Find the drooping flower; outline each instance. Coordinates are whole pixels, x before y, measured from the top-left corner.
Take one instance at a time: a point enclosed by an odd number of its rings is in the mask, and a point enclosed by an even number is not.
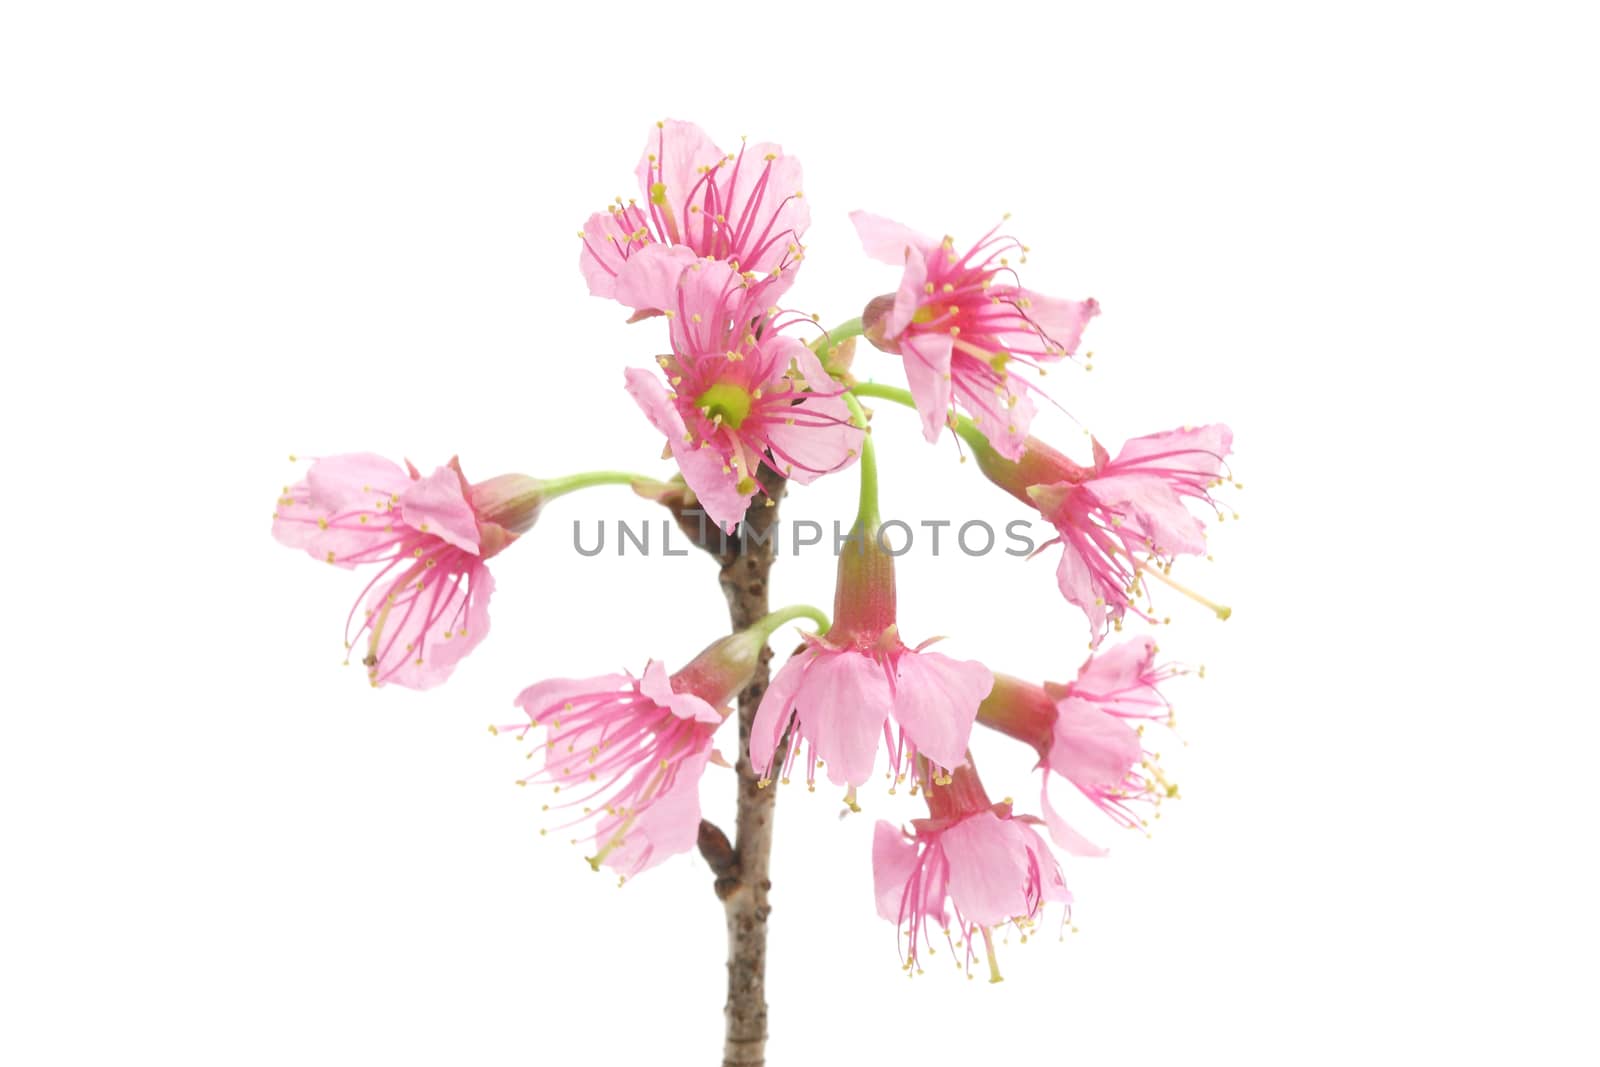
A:
[[[751,282],[720,261],[698,260],[678,270],[639,272],[628,283],[670,310],[672,355],[659,357],[671,391],[652,373],[631,368],[626,371],[627,389],[655,427],[663,433],[685,479],[710,519],[731,532],[761,487],[756,475],[762,464],[802,484],[845,467],[857,457],[863,432],[852,424],[841,388],[827,374],[810,348],[782,331],[800,319],[788,320],[772,307],[773,282]]]
[[[778,294],[789,287],[802,255],[800,241],[809,223],[809,210],[802,196],[800,163],[773,144],[740,145],[738,153],[724,154],[699,127],[686,121],[668,120],[655,124],[636,172],[644,202],[619,200],[606,211],[593,214],[581,232],[580,267],[593,295],[616,299],[640,312],[665,306],[638,302],[639,292],[628,284],[639,270],[659,269],[663,262],[683,263],[700,256],[725,261],[736,271],[774,279]]]
[[[284,488],[274,511],[273,536],[284,544],[343,568],[371,565],[380,567],[352,608],[346,624],[347,659],[361,641],[369,682],[425,689],[445,681],[460,660],[480,642],[488,631],[488,603],[494,584],[485,563],[533,525],[544,502],[543,482],[520,475],[507,475],[469,485],[456,458],[424,478],[409,462],[404,469],[382,456],[362,453],[322,457],[313,462],[302,482]]]
[[[902,958],[905,970],[919,972],[923,949],[932,950],[934,932],[941,933],[955,953],[957,965],[969,973],[977,956],[976,937],[983,938],[992,982],[1001,981],[991,930],[1010,922],[1022,931],[1024,942],[1047,902],[1070,904],[1072,898],[1050,849],[1031,824],[1038,820],[1013,814],[1011,802],[991,803],[969,758],[942,781],[924,776],[924,792],[931,817],[913,821],[909,834],[884,821],[876,823],[873,852],[874,882],[879,915],[897,924],[903,937]]]
[[[791,657],[771,682],[754,719],[750,740],[750,757],[758,773],[771,777],[775,763],[786,779],[803,745],[809,747],[804,776],[813,789],[819,760],[835,785],[848,785],[847,800],[853,803],[854,790],[871,776],[881,739],[889,744],[891,769],[898,775],[905,760],[920,755],[940,769],[958,766],[964,757],[978,705],[992,688],[992,673],[981,664],[925,651],[931,640],[910,648],[901,640],[897,626],[893,558],[881,542],[876,519],[857,526],[839,558],[833,626],[822,636],[807,636],[804,650]],[[787,730],[790,739],[786,752],[778,751]]]
[[[1121,827],[1144,828],[1149,820],[1132,805],[1154,811],[1164,800],[1178,795],[1159,765],[1159,754],[1145,748],[1143,720],[1171,722],[1172,707],[1159,688],[1162,683],[1188,671],[1172,664],[1156,665],[1157,648],[1153,639],[1142,635],[1087,658],[1072,683],[1036,685],[997,673],[993,690],[980,709],[978,722],[1034,747],[1044,774],[1041,793],[1042,810],[1056,844],[1077,855],[1101,855],[1104,851],[1068,825],[1049,801],[1050,775],[1062,776]]]
[[[751,678],[767,635],[755,628],[714,641],[684,668],[670,675],[659,661],[649,660],[641,676],[614,674],[582,679],[554,679],[529,686],[514,701],[528,715],[529,722],[491,729],[523,737],[536,727],[545,727],[545,740],[527,754],[538,766],[521,784],[550,784],[562,797],[546,807],[581,807],[581,812],[563,826],[582,824],[591,828],[595,852],[588,860],[595,870],[608,865],[625,879],[695,845],[700,820],[699,781],[713,754],[712,737],[729,712],[727,704]]]
[[[937,441],[955,404],[969,412],[1000,455],[1017,459],[1036,409],[1030,394],[1037,386],[1015,372],[1017,366],[1036,369],[1074,354],[1087,322],[1099,312],[1097,302],[1055,299],[1020,287],[1008,256],[1015,253],[1025,262],[1026,247],[993,229],[962,255],[949,236],[937,242],[888,219],[859,211],[851,216],[869,256],[905,269],[898,292],[870,302],[864,318],[867,337],[880,349],[901,355],[928,441]]]
[[[1142,436],[1128,441],[1114,460],[1096,440],[1093,466],[1085,469],[1031,436],[1018,460],[1006,459],[975,436],[967,437],[982,471],[992,481],[1037,510],[1055,527],[1063,552],[1057,571],[1058,586],[1067,600],[1085,611],[1095,645],[1128,611],[1153,622],[1156,618],[1138,600],[1146,575],[1175,588],[1213,610],[1223,620],[1232,612],[1176,584],[1167,574],[1176,555],[1206,553],[1204,525],[1185,508],[1185,500],[1196,500],[1224,515],[1211,493],[1228,476],[1225,458],[1231,450],[1232,432],[1222,423]]]

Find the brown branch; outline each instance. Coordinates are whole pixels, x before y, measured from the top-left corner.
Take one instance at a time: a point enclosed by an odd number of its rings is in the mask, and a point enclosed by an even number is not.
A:
[[[770,858],[776,789],[760,787],[749,757],[749,738],[754,717],[769,680],[770,648],[765,648],[754,677],[738,697],[739,743],[736,771],[737,811],[734,843],[713,823],[701,821],[698,846],[716,878],[715,892],[724,905],[728,937],[726,1019],[724,1067],[763,1067],[767,1034],[765,983]],[[664,500],[692,541],[716,557],[720,565],[720,583],[728,602],[732,630],[742,630],[769,613],[768,578],[775,553],[772,533],[786,481],[763,467],[760,477],[767,495],[756,497],[740,530],[749,536],[722,536],[712,524],[708,528],[679,501]]]

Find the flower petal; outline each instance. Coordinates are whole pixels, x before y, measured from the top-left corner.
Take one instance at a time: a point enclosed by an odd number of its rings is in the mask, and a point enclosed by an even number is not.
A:
[[[475,558],[457,549],[445,549],[434,568],[420,562],[370,594],[366,608],[369,625],[365,643],[369,679],[376,685],[393,684],[415,689],[428,689],[445,681],[459,663],[488,633],[488,603],[495,584],[487,568]]]
[[[864,211],[859,210],[851,212],[850,217],[865,250],[870,257],[894,266],[904,266],[909,249],[924,251],[933,247],[935,243],[905,226],[881,216]]]
[[[628,392],[655,427],[667,436],[668,444],[689,488],[694,492],[701,508],[720,527],[731,532],[743,518],[748,502],[756,493],[742,494],[737,489],[737,480],[721,451],[706,445],[698,447],[686,440],[690,435],[682,416],[657,379],[648,372],[629,367],[625,372]]]
[[[709,758],[709,734],[700,749],[686,756],[674,766],[672,780],[665,790],[640,807],[625,826],[628,816],[620,814],[606,815],[597,825],[595,844],[597,849],[603,848],[620,832],[623,838],[605,857],[603,864],[625,877],[632,877],[674,855],[694,848],[697,842],[701,812],[699,785]],[[640,774],[656,774],[657,767],[641,768]]]
[[[642,695],[679,718],[687,720],[696,720],[716,725],[723,721],[723,715],[705,700],[691,693],[679,693],[672,689],[670,679],[664,665],[659,661],[653,659],[648,661],[639,683],[639,689]]]
[[[1136,531],[1153,545],[1153,550],[1163,555],[1180,554],[1204,554],[1206,545],[1204,525],[1188,511],[1178,493],[1157,475],[1128,474],[1094,478],[1083,487],[1101,506],[1122,516],[1125,527]]]
[[[808,202],[803,198],[803,175],[799,159],[784,154],[780,145],[760,143],[744,147],[735,162],[723,165],[717,174],[724,184],[716,191],[737,247],[738,269],[766,276],[797,251],[810,220]],[[707,254],[723,256],[728,253],[721,249],[704,249]]]
[[[703,206],[706,186],[703,175],[723,161],[724,155],[699,125],[685,121],[669,119],[656,124],[648,136],[645,150],[636,168],[644,205],[652,203],[652,185],[658,181],[665,186],[664,195],[682,236],[690,215],[690,204]]]
[[[902,356],[909,387],[921,417],[926,441],[937,441],[946,424],[950,408],[951,394],[950,364],[952,347],[950,336],[941,334],[919,334],[906,339],[903,345]]]
[[[579,266],[592,295],[610,299],[615,295],[616,277],[636,253],[655,242],[649,231],[647,215],[636,205],[593,213],[583,226]]]
[[[964,920],[984,925],[991,925],[1027,916],[1031,910],[1026,891],[1028,877],[1026,844],[1009,820],[1002,820],[991,811],[982,811],[962,819],[942,832],[941,844],[949,862],[948,896]]]
[[[1066,823],[1050,802],[1048,795],[1048,773],[1041,794],[1041,807],[1051,838],[1057,846],[1072,855],[1090,858],[1102,857],[1108,854],[1107,850],[1096,845]]]
[[[527,687],[512,702],[527,713],[531,719],[540,723],[555,718],[574,700],[604,694],[620,694],[631,688],[632,680],[628,675],[620,673],[579,679],[559,678],[543,680]]]
[[[1046,764],[1050,771],[1062,775],[1087,794],[1120,788],[1129,771],[1143,758],[1142,742],[1135,727],[1119,717],[1106,713],[1088,701],[1070,695],[1057,702],[1057,714]]]
[[[1218,423],[1187,429],[1167,431],[1128,440],[1108,467],[1108,473],[1123,473],[1134,466],[1148,472],[1152,468],[1208,481],[1221,475],[1224,467],[1223,458],[1231,452],[1232,432],[1228,426]]]
[[[1071,687],[1073,695],[1100,703],[1124,691],[1144,686],[1143,677],[1151,668],[1156,652],[1155,640],[1148,636],[1139,636],[1122,642],[1102,653],[1091,655],[1081,667]]]
[[[411,478],[400,466],[381,456],[369,453],[357,453],[318,458],[308,470],[305,481],[313,508],[333,512],[370,506],[375,497],[384,497],[404,491],[411,483]]]
[[[432,534],[447,543],[473,554],[479,554],[480,544],[476,515],[468,499],[459,474],[453,467],[441,466],[426,478],[413,481],[401,495],[399,505],[400,517],[406,525],[421,532]]]
[[[772,776],[776,750],[789,723],[794,706],[794,697],[800,686],[806,669],[815,654],[807,650],[790,657],[771,680],[754,717],[749,740],[749,752],[752,765],[757,773],[765,777]]]
[[[779,472],[801,484],[808,484],[823,475],[840,471],[854,462],[860,454],[865,431],[853,425],[848,407],[842,397],[803,394],[799,402],[785,408],[779,420],[769,421],[764,428],[763,433],[773,453],[773,464]]]
[[[1087,618],[1096,644],[1106,628],[1107,610],[1105,599],[1102,595],[1096,575],[1082,555],[1083,550],[1075,538],[1063,531],[1063,554],[1058,564],[1056,574],[1059,589],[1066,599],[1083,610]]]
[[[907,899],[910,880],[918,865],[918,847],[890,822],[880,820],[875,824],[872,851],[873,879],[878,915],[897,924],[905,914],[913,910],[913,902]]]
[[[893,306],[883,319],[883,334],[891,341],[898,341],[912,325],[917,311],[922,305],[926,297],[925,287],[928,281],[928,266],[924,252],[914,248],[907,251],[901,282],[895,294]]]
[[[1027,317],[1049,340],[1069,354],[1076,352],[1082,334],[1090,319],[1099,314],[1099,304],[1093,299],[1079,301],[1059,299],[1023,289],[1019,294],[1029,302],[1025,310]]]
[[[615,280],[614,296],[619,303],[637,310],[655,309],[670,310],[677,308],[679,279],[688,265],[697,259],[693,250],[681,245],[652,244],[640,250],[619,267]]]
[[[898,660],[893,714],[906,736],[924,756],[947,768],[959,767],[964,760],[979,705],[994,687],[993,673],[980,663],[955,660],[937,653],[906,651]]]
[[[851,650],[836,652],[818,652],[807,668],[795,697],[801,736],[813,746],[817,757],[825,761],[828,777],[835,785],[862,785],[870,778],[882,735],[883,724],[892,703],[889,681],[881,664],[869,657]]]

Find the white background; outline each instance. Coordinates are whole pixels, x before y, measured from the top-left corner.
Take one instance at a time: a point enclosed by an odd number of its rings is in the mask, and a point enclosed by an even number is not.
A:
[[[720,1051],[724,939],[705,866],[684,855],[619,890],[539,826],[515,743],[485,731],[532,680],[685,660],[725,624],[707,559],[583,559],[571,550],[571,520],[656,516],[619,489],[567,498],[496,565],[493,633],[441,690],[372,692],[341,660],[340,623],[362,581],[275,545],[267,505],[296,472],[286,456],[367,449],[432,465],[457,452],[471,477],[621,466],[663,472],[658,439],[620,389],[624,365],[647,365],[661,332],[587,296],[576,267],[577,225],[631,183],[645,131],[660,116],[698,120],[723,144],[769,137],[803,158],[814,223],[794,305],[838,322],[896,278],[860,255],[845,215],[859,207],[967,238],[1007,211],[1032,248],[1027,284],[1104,304],[1087,337],[1097,368],[1047,380],[1066,409],[1106,440],[1216,419],[1236,428],[1240,522],[1215,529],[1215,563],[1187,561],[1177,573],[1237,608],[1226,625],[1172,596],[1163,648],[1210,670],[1176,692],[1183,738],[1163,751],[1185,791],[1149,840],[1080,820],[1115,846],[1109,861],[1067,863],[1079,933],[1002,948],[1006,983],[965,982],[946,963],[908,982],[869,892],[871,820],[915,816],[913,802],[871,788],[844,822],[834,789],[780,797],[770,981],[773,1066],[934,1057],[950,1062],[1508,1061],[1591,1056],[1596,934],[1591,419],[1595,382],[1594,36],[1574,5],[930,6],[578,5],[17,5],[0,17],[0,347],[4,362],[5,708],[0,746],[0,1057],[11,1063],[712,1063]],[[911,553],[901,568],[903,630],[1014,674],[1067,679],[1083,654],[1085,626],[1053,589],[1053,562]],[[878,412],[886,512],[910,519],[1022,514],[897,410]],[[774,600],[830,602],[830,560],[781,560]],[[1035,795],[1022,756],[985,737],[978,753],[994,794]],[[788,517],[845,518],[853,477],[792,496]],[[1084,455],[1081,430],[1057,413],[1039,431]],[[725,816],[733,782],[714,770],[706,805]],[[863,371],[896,382],[893,358],[866,354]]]

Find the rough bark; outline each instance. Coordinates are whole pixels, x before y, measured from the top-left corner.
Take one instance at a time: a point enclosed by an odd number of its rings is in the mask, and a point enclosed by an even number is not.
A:
[[[769,871],[776,789],[760,787],[749,757],[749,739],[754,716],[768,683],[771,648],[764,649],[757,672],[738,698],[739,746],[736,768],[737,810],[734,842],[710,821],[702,821],[698,846],[715,876],[714,888],[725,909],[728,943],[724,1067],[763,1067],[767,1034],[765,979],[770,882]],[[714,530],[700,536],[698,517],[678,516],[680,525],[721,563],[720,583],[728,603],[732,630],[742,630],[769,613],[768,578],[774,557],[773,530],[786,482],[763,468],[762,479],[769,496],[757,496],[745,519],[746,537],[723,538]]]

